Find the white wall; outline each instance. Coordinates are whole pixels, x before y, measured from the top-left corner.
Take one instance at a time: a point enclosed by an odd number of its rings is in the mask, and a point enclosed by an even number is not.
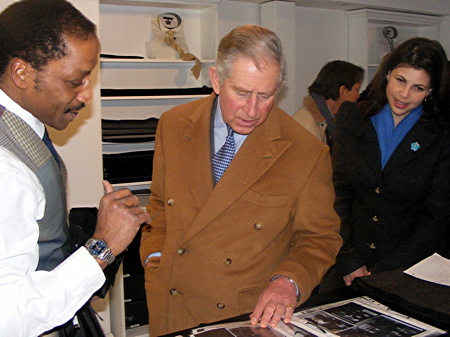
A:
[[[450,60],[450,15],[446,16],[441,24],[440,29],[440,36],[439,40],[440,42],[443,46],[446,51],[447,55],[447,56]],[[449,8],[450,6],[450,0],[449,2]]]
[[[303,97],[308,94],[308,88],[315,78],[322,67],[326,62],[339,59],[344,60],[348,60],[348,20],[345,11],[300,7],[296,7],[296,48],[297,52],[296,63],[296,77],[297,75],[296,88],[297,92],[295,104],[298,110],[303,103]]]
[[[222,38],[225,35],[237,26],[245,24],[253,24],[260,25],[260,12],[261,12],[259,4],[243,2],[227,1],[221,1],[218,6],[218,35],[217,41],[219,42]]]
[[[275,32],[281,40],[283,48],[283,52],[286,60],[286,76],[283,88],[277,98],[277,103],[279,107],[291,115],[296,111],[297,107],[295,103],[295,98],[297,94],[296,89],[296,30],[296,17],[295,4],[291,2],[281,1],[262,3],[261,20],[261,24]]]

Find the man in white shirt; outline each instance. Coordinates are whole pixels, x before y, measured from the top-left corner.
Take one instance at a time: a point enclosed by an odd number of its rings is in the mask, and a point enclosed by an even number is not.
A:
[[[150,221],[149,215],[138,206],[138,199],[127,189],[115,191],[108,182],[104,182],[105,195],[100,202],[96,230],[92,238],[81,248],[68,257],[65,194],[65,167],[60,157],[41,141],[46,134],[45,125],[62,131],[92,97],[91,72],[98,60],[100,45],[94,25],[69,3],[64,0],[23,0],[12,5],[0,14],[0,119],[0,337],[38,336],[70,320],[79,308],[84,305],[105,280],[102,270],[129,245],[142,223]]]

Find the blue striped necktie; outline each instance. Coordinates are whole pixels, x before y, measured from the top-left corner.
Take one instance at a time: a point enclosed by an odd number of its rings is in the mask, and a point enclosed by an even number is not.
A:
[[[43,137],[43,141],[49,150],[52,154],[59,166],[59,157],[56,151],[50,138],[49,137],[47,129],[45,129],[45,132]]]
[[[226,140],[224,144],[214,156],[212,161],[216,185],[232,160],[235,154],[235,149],[234,132],[232,128],[227,125],[227,135]]]

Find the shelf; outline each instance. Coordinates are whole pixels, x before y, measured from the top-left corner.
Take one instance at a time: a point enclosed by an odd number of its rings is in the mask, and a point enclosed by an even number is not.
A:
[[[126,330],[126,337],[149,337],[148,328],[149,330],[148,325],[144,325],[136,328]]]
[[[387,24],[392,23],[406,26],[417,27],[435,26],[442,22],[443,18],[439,16],[426,15],[409,13],[391,11],[372,9],[362,9],[360,10],[348,11],[347,16],[352,19],[363,18],[368,18],[371,22],[381,24]]]
[[[112,184],[113,187],[122,187],[131,186],[140,187],[149,186],[151,183],[151,181],[144,181],[140,182],[136,182],[124,183],[120,183]]]
[[[193,65],[196,61],[184,61],[180,59],[136,59],[116,58],[118,59],[112,58],[101,58],[100,61],[101,64],[111,64],[109,63],[118,64],[134,64],[132,63],[141,64],[147,64],[145,63],[154,64],[177,64],[175,65],[184,64]],[[212,64],[216,61],[208,58],[204,60],[199,60],[203,64]]]
[[[174,8],[181,8],[198,9],[207,8],[219,4],[221,0],[100,0],[100,4],[124,5],[129,6],[149,6],[153,7]]]
[[[373,9],[361,9],[346,12],[349,22],[349,61],[363,68],[366,73],[362,87],[366,87],[374,75],[383,57],[389,53],[391,48],[390,44],[383,35],[383,29],[387,26],[394,26],[398,32],[397,36],[393,39],[393,46],[396,47],[403,42],[413,37],[421,36],[436,40],[439,36],[439,25],[444,18],[431,15],[415,14]]]
[[[210,95],[177,95],[175,96],[126,96],[106,97],[102,97],[101,100],[104,101],[114,101],[133,100],[161,100],[182,99],[195,99],[207,97]]]
[[[102,0],[100,4],[100,28],[99,33],[102,44],[102,54],[107,54],[125,56],[141,56],[145,59],[130,59],[113,63],[123,62],[128,64],[137,63],[178,63],[185,62],[178,59],[168,60],[159,60],[155,62],[147,57],[147,43],[154,40],[151,24],[153,18],[165,12],[173,11],[182,18],[185,37],[189,52],[193,54],[201,60],[212,60],[216,58],[217,38],[217,4],[205,3],[201,7],[196,6],[197,2],[185,1],[175,1],[178,5],[182,4],[184,6],[175,6],[168,0],[155,3],[141,1],[147,6],[143,7],[132,6],[138,3],[138,1],[110,0]],[[101,62],[105,61],[110,59],[102,58]]]

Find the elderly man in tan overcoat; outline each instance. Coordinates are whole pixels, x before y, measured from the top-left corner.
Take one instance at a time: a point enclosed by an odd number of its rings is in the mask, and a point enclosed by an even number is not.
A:
[[[173,108],[161,117],[157,130],[150,202],[147,209],[153,219],[151,224],[142,228],[141,257],[145,270],[145,282],[150,323],[150,335],[153,337],[248,313],[253,324],[263,327],[276,326],[280,321],[289,322],[295,307],[307,299],[324,274],[333,263],[342,243],[339,233],[340,221],[333,208],[334,194],[329,149],[275,105],[275,98],[283,81],[285,65],[280,40],[271,30],[257,26],[247,25],[238,27],[225,36],[220,43],[216,65],[209,70],[214,92],[208,97]],[[221,177],[214,176],[215,166],[211,160],[231,134],[234,157]]]

